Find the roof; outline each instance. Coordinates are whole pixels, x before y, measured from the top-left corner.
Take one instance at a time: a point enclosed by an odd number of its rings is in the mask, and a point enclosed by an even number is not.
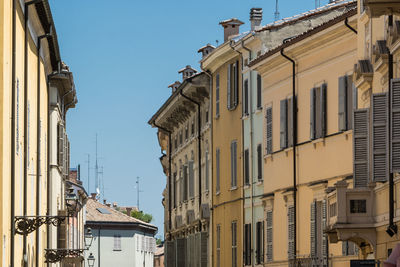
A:
[[[158,246],[157,245],[156,250],[154,254],[155,258],[156,256],[160,256],[164,255],[164,246],[162,245],[163,246]]]
[[[187,65],[186,67],[179,70],[178,73],[182,73],[184,71],[188,69],[193,70],[196,74],[197,70],[193,69],[190,65]]]
[[[209,47],[213,49],[215,49],[215,46],[214,46],[209,43],[208,44],[198,49],[198,53],[202,52],[203,50]]]
[[[223,26],[228,25],[241,25],[245,23],[236,18],[232,18],[227,20],[225,20],[218,23]]]
[[[102,224],[112,224],[116,225],[120,224],[136,226],[141,226],[144,228],[150,228],[157,232],[157,227],[153,225],[127,215],[112,208],[102,204],[97,201],[92,199],[88,199],[86,206],[86,212],[87,210],[86,219],[86,223],[91,225]]]

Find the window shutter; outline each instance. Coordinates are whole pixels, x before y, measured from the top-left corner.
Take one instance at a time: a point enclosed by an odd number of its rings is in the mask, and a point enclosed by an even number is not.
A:
[[[63,126],[60,124],[58,124],[57,132],[58,138],[58,165],[61,169],[63,167],[64,157],[64,135]]]
[[[321,137],[325,137],[327,132],[327,103],[326,105],[327,84],[323,84],[321,87],[321,102],[320,100],[321,106],[321,112],[322,110],[321,117]]]
[[[388,162],[389,164],[388,155],[388,126],[387,122],[388,118],[387,97],[387,93],[381,93],[377,94],[373,94],[372,97],[372,148],[373,152],[372,157],[372,177],[373,181],[384,182],[388,180]]]
[[[216,192],[220,192],[220,149],[216,149]]]
[[[201,259],[201,263],[200,266],[203,267],[207,267],[208,261],[208,237],[207,232],[201,232],[200,235],[200,240],[201,244],[200,245],[201,249],[201,253],[200,255]]]
[[[183,199],[183,171],[182,166],[180,170],[179,181],[178,185],[179,187],[179,200],[180,204],[182,203]]]
[[[315,200],[311,203],[310,222],[311,225],[310,230],[310,253],[312,258],[315,258],[317,254],[317,250],[316,233],[317,226],[316,223],[316,208],[317,204]]]
[[[348,255],[347,250],[348,252],[348,241],[342,241],[342,254],[343,256],[347,256]]]
[[[232,65],[230,64],[228,65],[227,76],[227,108],[230,109],[231,109],[232,104],[231,101],[231,94],[234,92],[231,92],[231,71]]]
[[[189,197],[192,198],[194,197],[194,163],[193,161],[189,161]]]
[[[217,267],[220,267],[221,265],[221,254],[220,250],[221,248],[220,244],[221,238],[221,226],[219,225],[217,225],[216,232],[217,239],[216,241],[217,245],[216,243],[217,249],[217,257],[216,261],[217,263]]]
[[[338,120],[339,126],[338,124],[339,131],[343,131],[347,130],[347,76],[341,76],[343,77],[339,77],[339,82],[338,80],[339,85],[338,92],[339,96],[338,103],[339,104],[338,109]]]
[[[236,221],[235,221],[231,223],[231,229],[232,253],[232,267],[236,267],[237,265],[237,250],[236,245],[237,247],[237,226]]]
[[[249,95],[248,80],[246,79],[244,83],[244,93],[243,102],[244,102],[243,104],[244,108],[243,115],[245,116],[249,114]]]
[[[273,259],[273,212],[271,211],[267,211],[266,217],[267,239],[267,261],[272,261]]]
[[[257,108],[260,109],[261,109],[262,105],[262,99],[261,101],[262,93],[262,84],[261,75],[258,74],[257,77]]]
[[[218,73],[216,76],[216,117],[218,117],[220,112],[220,77]]]
[[[184,200],[185,202],[188,198],[188,166],[186,165],[185,164],[183,168],[184,180],[183,178],[184,182]]]
[[[368,129],[369,109],[359,109],[354,111],[354,115],[353,146],[353,159],[354,165],[353,169],[354,177],[354,187],[366,187],[368,182],[368,156],[369,158],[368,149],[369,144],[368,139]]]
[[[257,163],[258,175],[258,179],[260,182],[263,178],[262,173],[262,146],[263,145],[259,144],[257,146]]]
[[[176,240],[177,244],[176,248],[177,258],[176,256],[177,262],[177,267],[184,267],[188,266],[186,264],[187,255],[186,246],[187,244],[186,239],[182,238],[180,238]]]
[[[287,143],[287,119],[287,99],[285,99],[280,101],[280,148],[283,149],[287,148],[288,144]]]
[[[245,263],[246,265],[250,265],[251,264],[252,252],[251,254],[252,245],[251,247],[252,242],[251,237],[251,224],[246,224],[245,227]]]
[[[238,99],[239,85],[239,61],[236,61],[234,65],[234,97],[233,101],[234,105],[234,107],[236,107],[238,103]]]
[[[313,140],[316,138],[316,88],[312,88],[310,91],[310,139]]]
[[[293,97],[291,97],[288,99],[287,110],[287,138],[288,142],[287,146],[290,147],[292,147],[294,142],[293,137],[293,128],[294,124],[293,117],[293,106],[294,104]]]
[[[266,153],[268,154],[272,154],[273,149],[272,148],[273,145],[272,140],[272,107],[268,107],[266,111]]]
[[[353,83],[352,76],[350,75],[348,76],[347,77],[347,92],[346,96],[347,100],[347,108],[346,112],[347,130],[352,129],[353,109],[354,111],[355,105],[354,106],[355,96],[355,87]]]
[[[245,184],[245,185],[249,185],[249,151],[250,150],[246,149],[244,155],[244,168],[245,182],[244,180]]]
[[[328,254],[329,256],[328,249],[328,238],[326,233],[324,233],[324,230],[326,226],[327,222],[327,205],[326,200],[323,200],[322,203],[322,245],[322,252],[323,262],[323,266],[326,267],[328,263]]]
[[[205,185],[207,192],[209,189],[209,174],[210,170],[209,165],[209,153],[210,152],[206,151],[205,156]]]
[[[234,153],[233,142],[231,142],[230,155],[231,153],[231,187],[233,187],[233,183],[234,171]]]
[[[231,187],[236,187],[237,185],[237,145],[236,141],[233,141],[231,144]]]
[[[175,251],[175,245],[173,241],[168,241],[166,242],[165,251],[165,260],[166,266],[164,267],[175,267],[174,261]]]
[[[288,257],[289,259],[293,259],[295,254],[294,247],[294,208],[295,207],[291,206],[289,207],[288,208]]]
[[[391,140],[391,171],[392,173],[396,172],[400,172],[400,79],[392,79],[391,82]]]

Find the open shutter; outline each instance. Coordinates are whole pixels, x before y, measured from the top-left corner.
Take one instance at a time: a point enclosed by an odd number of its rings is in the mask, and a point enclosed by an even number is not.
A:
[[[249,170],[249,151],[247,148],[244,153],[244,167],[245,185],[249,185],[249,175],[250,177]]]
[[[346,98],[347,104],[346,116],[347,124],[347,130],[352,129],[353,113],[353,111],[356,107],[354,103],[354,101],[357,99],[353,99],[356,97],[355,94],[356,93],[354,84],[353,83],[352,75],[348,75],[350,76],[347,76],[347,95],[346,93],[347,100]]]
[[[257,175],[258,175],[257,177],[260,182],[263,178],[262,171],[262,146],[263,145],[259,144],[257,146]]]
[[[64,157],[64,135],[63,126],[60,124],[59,123],[57,128],[58,144],[58,163],[57,161],[59,168],[61,168],[63,167]]]
[[[237,142],[235,141],[234,140],[231,144],[231,185],[232,187],[236,187],[237,185]]]
[[[319,137],[325,137],[327,132],[327,103],[326,99],[327,89],[327,84],[323,84],[321,87],[321,92],[320,90],[321,96],[321,102],[320,100],[321,108],[321,136]]]
[[[262,93],[262,82],[261,77],[258,73],[257,78],[257,108],[260,109],[261,109],[262,105],[262,99],[261,101]]]
[[[208,192],[209,188],[209,174],[210,170],[209,163],[209,153],[210,152],[206,151],[205,156],[205,187]]]
[[[183,187],[184,195],[183,193],[184,197],[184,201],[187,201],[188,197],[188,167],[189,166],[185,165],[183,167],[183,173],[184,177],[183,181],[184,185],[183,184],[184,189]]]
[[[220,192],[220,151],[218,148],[216,151],[216,192]]]
[[[267,248],[266,255],[267,261],[272,261],[273,259],[273,212],[271,211],[267,211],[266,217],[267,239],[266,237]]]
[[[200,243],[201,251],[201,267],[207,267],[208,261],[208,236],[207,232],[201,232],[200,237],[201,241],[200,239],[201,245]]]
[[[244,109],[243,111],[243,115],[245,116],[249,114],[249,90],[248,86],[249,84],[247,78],[244,83],[244,88],[243,105]]]
[[[194,197],[194,163],[193,161],[189,161],[189,197],[192,198]]]
[[[354,115],[353,146],[353,159],[354,165],[353,169],[354,175],[354,187],[366,187],[368,182],[368,145],[368,130],[369,109],[359,109],[354,111]]]
[[[233,182],[234,176],[234,149],[233,145],[234,147],[234,142],[231,142],[230,153],[231,151],[230,155],[231,153],[231,187],[233,187],[233,186],[234,180]]]
[[[392,79],[391,82],[391,121],[391,173],[400,172],[400,79]]]
[[[236,61],[234,65],[234,95],[233,104],[235,108],[238,104],[239,96],[239,61]]]
[[[287,99],[284,99],[280,101],[280,148],[283,149],[287,148],[288,144],[287,136],[288,138],[287,129]]]
[[[288,142],[287,146],[290,147],[292,147],[294,143],[293,137],[294,139],[293,132],[294,128],[293,111],[293,106],[294,104],[293,97],[291,97],[288,99],[287,110],[287,138]]]
[[[230,64],[228,65],[227,74],[227,108],[230,109],[231,109],[232,104],[231,101],[231,94],[234,92],[231,92],[231,71],[232,65]]]
[[[388,118],[387,97],[387,93],[380,93],[378,94],[373,94],[372,97],[372,159],[372,177],[373,181],[383,182],[387,181],[388,177],[388,161],[388,126],[387,122]]]
[[[317,250],[316,233],[317,226],[316,223],[316,211],[317,205],[316,201],[314,201],[311,203],[310,222],[310,253],[312,258],[315,258],[317,254]]]
[[[339,77],[339,81],[338,82],[339,86],[338,91],[338,105],[339,103],[338,110],[338,120],[339,126],[338,124],[339,131],[343,131],[347,130],[347,76],[341,76],[343,77]]]
[[[323,200],[322,203],[322,248],[323,266],[326,267],[327,267],[328,261],[328,254],[329,256],[328,249],[328,238],[326,233],[324,233],[324,230],[326,226],[327,222],[327,205],[326,200]]]
[[[289,259],[293,259],[295,254],[294,247],[294,208],[295,207],[292,206],[288,207],[288,212],[287,217],[288,215],[288,257]]]
[[[312,88],[310,91],[310,139],[313,140],[316,138],[316,88]]]
[[[271,154],[273,150],[272,147],[272,107],[268,107],[266,111],[266,152],[267,154]]]
[[[177,247],[176,245],[176,253],[177,267],[186,267],[187,252],[186,249],[186,239],[184,238],[180,238],[176,240]]]

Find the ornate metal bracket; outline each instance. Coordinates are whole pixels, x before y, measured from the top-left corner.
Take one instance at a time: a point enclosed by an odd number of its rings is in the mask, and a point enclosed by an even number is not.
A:
[[[15,233],[22,235],[27,235],[34,231],[38,229],[41,225],[46,224],[50,225],[51,224],[55,226],[60,226],[62,222],[66,219],[67,216],[16,216],[15,219]]]
[[[55,263],[60,261],[67,257],[70,257],[74,258],[76,257],[83,256],[83,253],[84,249],[45,249],[45,258],[46,258],[45,262],[48,263]]]

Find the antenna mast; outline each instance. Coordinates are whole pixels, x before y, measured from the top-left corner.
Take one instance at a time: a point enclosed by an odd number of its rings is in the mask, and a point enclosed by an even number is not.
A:
[[[98,194],[100,193],[99,188],[98,171],[98,159],[97,142],[97,134],[96,132],[95,147],[95,189]]]
[[[275,14],[275,21],[278,21],[280,17],[280,14],[278,10],[278,0],[276,0],[276,6],[274,16]]]
[[[137,206],[139,212],[140,210],[139,205],[140,195],[139,197],[140,192],[142,192],[144,191],[141,191],[139,185],[139,181],[140,177],[137,176],[136,182],[137,196]]]
[[[88,175],[87,177],[88,185],[87,183],[88,188],[88,192],[89,194],[91,193],[90,188],[90,155],[88,152],[87,157],[87,161],[88,167],[87,171]]]

